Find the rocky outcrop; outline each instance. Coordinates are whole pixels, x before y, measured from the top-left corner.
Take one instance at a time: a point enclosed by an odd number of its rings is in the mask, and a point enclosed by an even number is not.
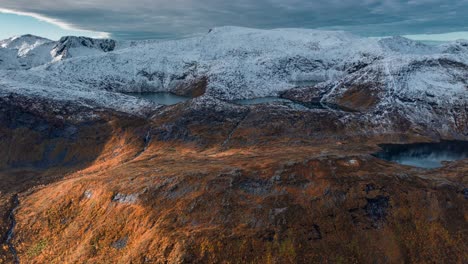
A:
[[[183,81],[174,88],[172,90],[173,93],[180,96],[189,97],[194,98],[199,97],[205,94],[208,84],[208,79],[209,78],[203,77],[192,80],[185,80]]]
[[[95,39],[86,37],[82,37],[66,36],[68,37],[63,37],[56,43],[51,52],[51,53],[56,60],[61,60],[85,54],[87,55],[100,53],[113,51],[116,46],[116,41],[111,39]]]

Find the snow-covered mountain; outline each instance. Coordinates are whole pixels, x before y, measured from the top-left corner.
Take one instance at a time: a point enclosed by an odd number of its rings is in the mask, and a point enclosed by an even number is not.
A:
[[[28,69],[47,64],[74,57],[98,55],[98,54],[111,51],[115,49],[116,41],[108,39],[95,39],[84,37],[78,37],[70,36],[61,38],[58,42],[32,35],[24,35],[22,36],[14,37],[0,41],[0,60],[2,60],[4,65],[0,65],[0,69]]]
[[[380,39],[360,38],[344,32],[337,32],[296,29],[260,30],[232,27],[215,28],[202,36],[182,40],[159,42],[143,42],[138,45],[128,45],[110,40],[95,40],[87,38],[69,37],[62,38],[51,50],[52,57],[56,62],[34,70],[35,74],[54,79],[87,85],[99,89],[118,91],[170,91],[175,89],[182,83],[190,82],[205,77],[209,79],[208,93],[217,97],[227,99],[237,99],[270,96],[304,83],[323,81],[336,81],[363,68],[385,62],[391,64],[400,60],[423,60],[437,57],[452,56],[450,59],[466,62],[466,53],[456,51],[464,48],[463,42],[454,43],[447,45],[431,46],[399,37]]]
[[[18,56],[22,57],[27,55],[29,52],[37,47],[46,43],[52,42],[51,40],[44,38],[28,34],[29,35],[25,35],[13,37],[4,40],[0,40],[0,46],[1,48],[12,49],[16,49],[18,52]]]
[[[50,50],[54,45],[52,41],[47,39],[31,35],[24,35],[22,36],[14,37],[3,40],[0,40],[0,69],[28,69],[32,67],[42,65],[52,60],[50,53]]]
[[[56,86],[55,92],[92,91],[107,96],[104,91],[117,92],[144,91],[175,91],[200,80],[207,80],[206,94],[224,100],[274,96],[294,88],[301,90],[299,101],[305,101],[313,94],[321,103],[335,104],[354,111],[373,113],[374,118],[396,110],[412,122],[437,123],[440,131],[455,124],[466,124],[466,120],[452,113],[466,112],[468,102],[468,41],[460,41],[434,46],[399,37],[379,39],[358,37],[345,32],[296,29],[263,30],[234,27],[214,28],[204,35],[186,39],[170,41],[119,42],[111,40],[98,40],[76,37],[64,37],[60,41],[44,43],[33,48],[16,63],[6,48],[0,50],[0,69],[32,69],[0,72],[3,83],[22,84],[30,90],[35,86],[41,87],[44,92]],[[458,125],[464,134],[468,128]]]
[[[117,91],[171,91],[181,84],[205,77],[209,79],[208,93],[224,99],[236,99],[267,96],[295,86],[297,82],[308,81],[320,81],[334,79],[344,75],[349,70],[362,64],[367,64],[381,56],[381,48],[376,41],[358,38],[347,33],[310,30],[289,29],[275,30],[257,30],[241,28],[226,27],[214,29],[204,36],[181,40],[151,43],[120,49],[94,57],[86,56],[46,66],[41,74],[49,74],[56,78],[79,82],[101,89]]]

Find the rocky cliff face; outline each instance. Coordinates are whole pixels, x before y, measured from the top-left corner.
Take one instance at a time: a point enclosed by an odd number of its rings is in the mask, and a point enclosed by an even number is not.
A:
[[[51,52],[52,56],[57,60],[61,60],[70,58],[76,56],[92,55],[97,54],[104,52],[109,52],[114,50],[116,46],[116,41],[109,39],[94,39],[86,37],[82,37],[66,36],[68,37],[63,37],[56,43]]]

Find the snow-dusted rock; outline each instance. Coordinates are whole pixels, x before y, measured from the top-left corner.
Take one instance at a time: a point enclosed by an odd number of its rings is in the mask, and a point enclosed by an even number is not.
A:
[[[116,41],[111,39],[96,39],[85,37],[66,36],[61,38],[55,45],[52,49],[51,54],[54,58],[54,60],[60,60],[67,59],[72,57],[85,56],[96,55],[105,52],[109,52],[114,50],[116,45]]]
[[[407,54],[412,55],[417,54],[421,55],[426,54],[430,54],[434,53],[438,51],[438,47],[434,45],[429,45],[422,43],[418,41],[411,40],[400,36],[396,36],[392,37],[384,38],[379,40],[379,45],[381,45],[384,50],[388,52],[393,52],[401,54]]]
[[[31,74],[31,71],[0,71],[0,97],[9,96],[12,94],[18,94],[24,97],[35,98],[40,101],[63,102],[91,108],[111,109],[111,110],[140,116],[144,116],[159,108],[161,106],[149,101],[139,99],[135,97],[122,94],[88,88],[79,84],[75,84],[64,82],[57,80],[52,80]]]

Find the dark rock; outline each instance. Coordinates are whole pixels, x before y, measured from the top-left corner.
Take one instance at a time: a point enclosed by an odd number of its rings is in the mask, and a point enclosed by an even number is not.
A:
[[[126,236],[124,237],[119,239],[111,244],[112,247],[117,249],[121,249],[125,248],[128,242],[128,236]]]
[[[71,57],[69,50],[72,48],[82,47],[99,50],[103,52],[109,52],[114,50],[116,46],[116,41],[111,39],[94,39],[86,37],[65,36],[61,38],[53,48],[52,51],[52,55],[55,57],[61,56],[62,60],[63,59]]]
[[[376,189],[374,185],[375,184],[366,184],[365,191],[367,194],[371,191],[375,190]]]
[[[239,188],[245,192],[249,194],[255,195],[259,195],[259,196],[268,194],[270,191],[272,186],[271,182],[267,181],[255,180],[251,179],[248,179],[241,181],[238,185]]]
[[[208,78],[206,77],[202,77],[200,78],[188,81],[183,81],[173,89],[172,90],[173,93],[180,96],[189,97],[193,98],[201,96],[205,94],[207,88],[208,82]]]
[[[310,230],[307,238],[309,241],[314,240],[321,240],[322,238],[322,234],[320,228],[320,226],[316,224],[313,224],[312,227],[312,229]]]
[[[468,188],[464,188],[462,191],[462,193],[464,196],[464,198],[468,200]]]
[[[364,208],[368,217],[375,223],[373,224],[378,226],[379,222],[384,221],[387,215],[387,210],[389,207],[389,197],[382,196],[378,196],[375,198],[366,198],[367,202],[366,206]]]

